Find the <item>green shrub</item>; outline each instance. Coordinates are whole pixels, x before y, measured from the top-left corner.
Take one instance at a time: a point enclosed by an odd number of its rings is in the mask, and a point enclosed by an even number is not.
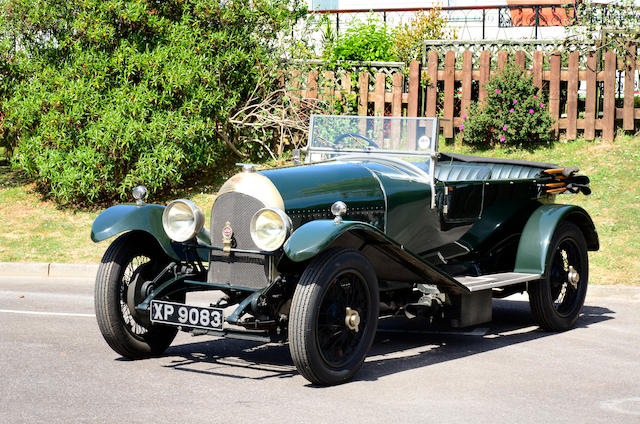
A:
[[[468,110],[468,116],[463,116],[464,122],[459,128],[463,136],[463,140],[466,144],[481,148],[499,145],[517,148],[521,147],[528,148],[537,145],[549,143],[551,139],[551,128],[553,121],[546,109],[546,102],[540,90],[533,84],[531,72],[522,70],[512,62],[504,68],[503,72],[493,75],[485,86],[488,93],[485,106],[476,102],[472,103]]]
[[[338,36],[333,44],[329,44],[325,53],[326,59],[333,62],[342,60],[365,61],[390,61],[395,60],[392,52],[393,44],[393,37],[391,33],[384,24],[377,23],[373,18],[369,18],[366,22],[360,23],[352,23],[344,33]]]
[[[441,13],[440,9],[436,7],[427,11],[419,11],[415,13],[415,17],[409,22],[401,25],[394,31],[393,36],[394,43],[393,48],[394,54],[398,59],[407,63],[421,58],[424,40],[436,40],[449,38],[454,39],[457,37],[457,31],[454,29],[447,30],[447,17]]]
[[[15,58],[20,74],[13,73],[10,92],[0,90],[0,111],[4,116],[2,144],[13,149],[12,165],[23,170],[61,203],[83,203],[127,197],[131,187],[144,183],[152,193],[177,186],[187,178],[214,171],[218,167],[233,161],[231,149],[239,150],[255,160],[266,156],[266,151],[242,142],[259,138],[267,144],[274,135],[248,126],[229,123],[247,106],[247,101],[258,102],[277,89],[277,78],[282,67],[282,34],[291,34],[291,26],[303,11],[295,0],[166,0],[0,0],[0,38],[3,43],[18,39],[20,48]],[[6,63],[0,62],[0,79],[5,71]]]

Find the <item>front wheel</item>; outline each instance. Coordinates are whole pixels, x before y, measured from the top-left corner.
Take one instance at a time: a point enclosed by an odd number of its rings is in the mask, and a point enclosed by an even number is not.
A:
[[[565,331],[573,327],[581,312],[587,291],[588,277],[588,258],[585,238],[581,230],[574,224],[570,222],[563,222],[557,228],[552,239],[546,263],[545,273],[542,279],[534,283],[530,283],[528,288],[531,309],[535,319],[542,328],[552,331]]]
[[[377,327],[379,298],[379,292],[376,274],[370,262],[356,250],[344,248],[333,248],[316,257],[303,273],[293,296],[289,324],[289,344],[293,362],[300,373],[312,383],[322,385],[333,385],[347,381],[356,373],[363,363],[374,338]]]
[[[136,310],[135,306],[143,301],[152,288],[150,283],[170,261],[153,238],[143,233],[131,232],[118,237],[109,247],[103,257],[97,273],[94,298],[96,317],[101,332],[108,345],[116,352],[129,359],[140,359],[158,355],[165,351],[176,336],[177,329],[168,326],[152,325],[146,312]],[[184,295],[180,298],[170,299],[177,301],[184,301]]]

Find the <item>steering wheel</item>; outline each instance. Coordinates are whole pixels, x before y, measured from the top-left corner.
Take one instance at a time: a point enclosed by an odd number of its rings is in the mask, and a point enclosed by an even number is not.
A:
[[[376,148],[376,149],[380,149],[380,146],[372,140],[365,136],[358,133],[348,132],[338,136],[334,139],[334,143],[338,143],[339,142],[343,139],[349,136],[351,137],[358,138],[367,142],[367,146],[372,146]]]

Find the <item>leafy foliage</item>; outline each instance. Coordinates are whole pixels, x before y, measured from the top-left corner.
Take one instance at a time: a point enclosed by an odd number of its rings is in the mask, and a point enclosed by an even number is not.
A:
[[[463,116],[464,122],[459,128],[462,133],[464,142],[469,145],[477,147],[489,147],[499,145],[507,147],[521,147],[528,148],[537,145],[546,144],[551,141],[551,131],[552,119],[546,109],[542,93],[533,83],[531,72],[522,70],[512,62],[505,66],[503,72],[492,76],[485,86],[488,93],[485,106],[475,101],[468,109],[468,116]]]
[[[177,186],[187,178],[211,171],[230,162],[231,150],[257,160],[267,152],[253,141],[258,137],[267,143],[276,136],[273,132],[257,130],[250,125],[236,125],[229,122],[231,116],[239,117],[251,101],[258,103],[276,90],[281,65],[283,34],[291,34],[291,26],[304,11],[295,0],[166,0],[0,0],[0,43],[4,46],[14,42],[19,47],[13,56],[0,55],[0,111],[4,116],[2,127],[2,144],[13,150],[12,165],[23,170],[61,203],[83,203],[126,197],[132,187],[143,183],[153,192]]]
[[[334,43],[328,45],[325,54],[326,58],[330,61],[352,60],[355,61],[390,61],[394,60],[392,51],[393,43],[392,33],[387,29],[386,25],[382,25],[370,17],[366,22],[351,24],[344,34],[339,35],[336,39]]]
[[[394,56],[402,61],[409,62],[419,59],[422,51],[423,43],[426,40],[434,40],[450,38],[456,38],[456,31],[451,29],[447,31],[447,20],[446,16],[442,14],[440,8],[433,8],[427,11],[419,11],[415,13],[415,17],[408,23],[403,24],[394,31]]]
[[[605,3],[597,3],[590,0],[578,3],[576,10],[576,25],[571,28],[573,35],[583,39],[601,41],[601,47],[615,50],[620,54],[625,51],[627,42],[640,39],[640,9],[633,0],[615,0]]]

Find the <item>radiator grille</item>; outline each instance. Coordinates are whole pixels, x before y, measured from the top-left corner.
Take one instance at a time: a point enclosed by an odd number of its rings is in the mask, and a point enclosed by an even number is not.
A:
[[[251,238],[249,229],[251,220],[256,211],[264,207],[263,203],[255,198],[238,192],[228,192],[219,196],[213,205],[211,219],[211,241],[214,246],[223,247],[222,236],[222,230],[226,222],[230,223],[233,230],[233,247],[241,249],[254,250],[259,250]],[[249,288],[261,288],[268,285],[268,260],[265,256],[256,254],[228,254],[212,250],[210,258],[210,265],[208,278],[210,282],[220,283]]]

